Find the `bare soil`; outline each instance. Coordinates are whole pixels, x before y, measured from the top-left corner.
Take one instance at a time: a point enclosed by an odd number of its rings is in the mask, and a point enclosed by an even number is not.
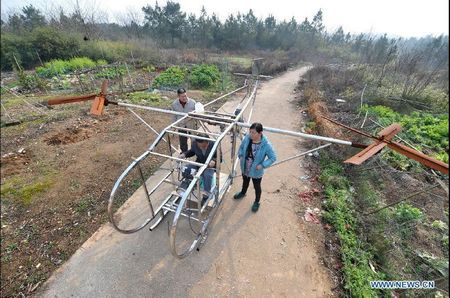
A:
[[[119,173],[153,141],[154,137],[141,137],[152,135],[133,115],[111,105],[102,117],[93,117],[88,114],[89,106],[85,104],[75,104],[72,113],[54,121],[34,124],[26,127],[17,126],[2,128],[2,187],[12,183],[14,189],[29,185],[36,185],[45,178],[47,187],[33,196],[31,202],[25,203],[11,193],[2,194],[2,269],[2,297],[31,296],[54,271],[58,268],[107,220],[106,206],[109,193]],[[162,293],[181,293],[194,297],[212,295],[246,297],[274,296],[279,297],[329,297],[339,295],[339,277],[326,268],[339,269],[336,247],[328,245],[322,224],[305,221],[304,214],[307,208],[320,208],[321,198],[314,165],[316,161],[314,156],[270,169],[264,178],[262,206],[257,214],[250,213],[251,195],[242,202],[230,201],[215,225],[224,228],[207,244],[216,256],[199,272],[193,272],[191,267],[176,273],[195,280],[194,284],[184,284],[181,280],[170,289],[165,286],[152,284]],[[295,103],[294,87],[305,69],[288,72],[261,87],[254,119],[270,126],[299,130],[305,123]],[[306,145],[281,136],[269,135],[270,140],[275,144],[279,159],[289,157],[304,149]],[[171,122],[171,117],[150,113],[141,114],[158,132]],[[158,273],[161,263],[157,263],[151,272],[156,280],[168,277]],[[164,257],[160,262],[172,264],[175,260]],[[56,107],[51,113],[61,112],[64,108]],[[241,183],[236,183],[231,192],[237,191]],[[154,160],[155,169],[160,165]],[[192,93],[196,96],[201,97],[201,93]]]
[[[108,196],[118,172],[131,161],[132,157],[142,153],[154,138],[139,138],[140,131],[149,130],[130,113],[113,106],[108,107],[105,115],[98,117],[89,116],[89,106],[85,104],[74,104],[78,109],[62,120],[42,124],[28,125],[24,129],[19,126],[2,128],[2,152],[1,165],[2,187],[9,185],[18,193],[2,192],[1,211],[2,233],[2,297],[14,297],[21,293],[28,296],[57,268],[74,253],[81,244],[107,220],[105,209]],[[157,131],[170,124],[171,117],[160,117],[147,113],[143,118],[150,122]],[[28,185],[33,194],[30,202],[23,202],[20,190]],[[63,108],[58,107],[47,113],[58,114]],[[39,189],[39,183],[45,180],[45,189]],[[155,160],[155,167],[159,164]]]

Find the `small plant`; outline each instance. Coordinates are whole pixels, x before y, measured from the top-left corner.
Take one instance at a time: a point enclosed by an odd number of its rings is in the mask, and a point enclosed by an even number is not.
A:
[[[422,220],[423,214],[421,210],[406,203],[401,203],[396,206],[394,211],[393,216],[395,220],[399,225],[398,231],[400,235],[404,239],[410,239],[414,232],[414,225]]]
[[[17,243],[11,243],[7,245],[6,250],[7,253],[10,253],[18,249],[18,247]]]
[[[448,227],[446,223],[440,220],[436,220],[432,222],[431,226],[434,228],[438,229],[442,231],[448,230]]]
[[[59,78],[55,76],[56,77],[52,77],[50,83],[51,88],[54,89],[65,90],[70,89],[71,85],[69,78],[65,77]]]
[[[103,59],[99,59],[98,61],[97,59],[96,65],[99,66],[103,66],[108,65],[108,62],[107,61]]]
[[[143,67],[143,70],[146,72],[150,72],[148,73],[154,72],[156,71],[156,67],[152,65],[148,65],[148,66]]]
[[[310,121],[305,124],[305,130],[307,133],[311,133],[315,131],[316,129],[316,122],[312,121]]]
[[[449,239],[448,235],[443,235],[441,239],[441,245],[443,246],[444,250],[446,250],[448,253],[449,243]]]
[[[402,223],[410,222],[419,221],[423,218],[423,214],[421,210],[406,203],[401,203],[397,205],[395,209],[394,216],[397,222]]]
[[[88,209],[91,205],[91,201],[88,199],[81,199],[77,204],[75,209],[78,213],[82,213],[88,210]]]

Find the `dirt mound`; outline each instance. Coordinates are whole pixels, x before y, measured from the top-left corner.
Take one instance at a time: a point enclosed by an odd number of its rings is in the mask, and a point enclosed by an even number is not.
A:
[[[16,153],[12,152],[8,153],[1,156],[0,169],[1,167],[1,176],[3,177],[21,173],[22,169],[28,165],[31,161],[31,154],[23,149]]]
[[[45,139],[45,142],[49,145],[62,145],[74,143],[90,138],[92,134],[92,133],[89,129],[81,128],[66,128],[66,131],[58,133],[50,137]]]

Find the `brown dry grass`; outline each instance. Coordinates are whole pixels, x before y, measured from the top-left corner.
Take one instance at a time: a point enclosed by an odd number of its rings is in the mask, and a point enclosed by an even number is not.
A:
[[[310,86],[305,89],[304,94],[305,99],[308,104],[308,111],[311,118],[316,124],[316,128],[318,133],[326,136],[338,138],[342,138],[342,133],[339,127],[325,119],[321,116],[329,116],[329,113],[323,98],[316,86]]]

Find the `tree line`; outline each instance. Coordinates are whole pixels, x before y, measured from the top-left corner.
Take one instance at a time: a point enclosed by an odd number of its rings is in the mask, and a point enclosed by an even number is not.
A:
[[[99,11],[82,9],[78,4],[70,14],[61,9],[45,15],[38,9],[31,5],[23,7],[21,11],[8,16],[7,20],[2,20],[1,54],[2,70],[12,69],[20,65],[25,68],[30,68],[56,58],[65,59],[77,56],[85,56],[95,59],[103,58],[110,61],[119,57],[105,56],[102,49],[97,49],[93,43],[106,40],[111,41],[146,40],[151,45],[161,48],[197,48],[218,51],[250,51],[254,50],[279,51],[288,51],[298,58],[307,60],[320,55],[324,55],[340,62],[365,63],[380,65],[380,85],[389,67],[412,77],[418,68],[436,74],[448,66],[448,36],[430,36],[418,39],[389,38],[386,34],[379,36],[363,33],[355,35],[345,32],[341,26],[334,32],[327,32],[323,24],[324,13],[320,9],[311,19],[305,18],[301,23],[294,19],[279,21],[271,15],[262,19],[256,17],[251,9],[246,13],[231,14],[222,22],[214,13],[209,15],[203,7],[198,16],[183,12],[178,3],[169,1],[164,5],[147,5],[140,10],[144,17],[142,22],[137,12],[130,12],[122,17],[118,23],[106,22]],[[411,83],[404,92],[413,94],[418,87]]]

